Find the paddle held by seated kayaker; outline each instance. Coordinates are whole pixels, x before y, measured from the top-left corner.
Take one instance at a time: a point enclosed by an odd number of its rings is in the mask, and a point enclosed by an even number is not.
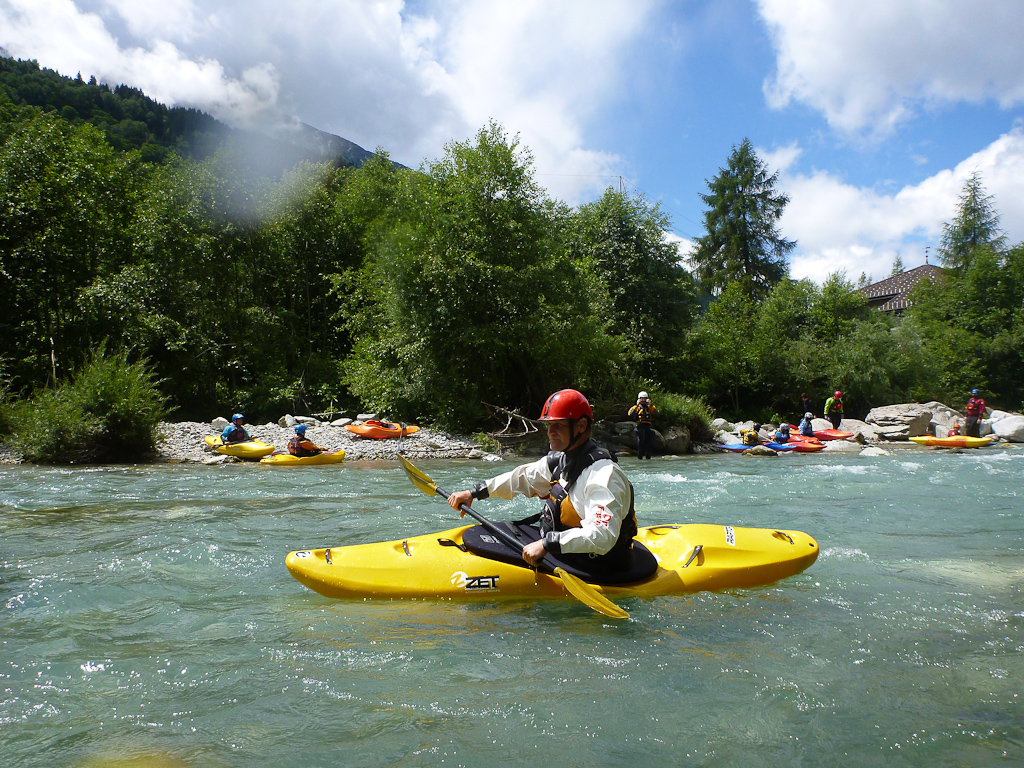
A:
[[[306,457],[315,456],[323,453],[326,449],[318,446],[306,438],[307,426],[299,424],[294,429],[295,435],[289,442],[287,447],[290,454],[299,457]]]
[[[522,557],[529,564],[536,567],[549,552],[567,562],[578,561],[582,570],[592,573],[609,573],[630,568],[633,556],[633,538],[637,532],[633,488],[612,455],[592,439],[593,412],[587,399],[577,390],[565,389],[550,395],[539,419],[546,422],[551,453],[538,461],[520,466],[506,473],[477,484],[473,489],[454,492],[447,499],[452,508],[491,496],[506,499],[519,495],[543,498],[542,512],[529,523],[539,519],[541,538],[523,547]]]
[[[251,438],[247,431],[243,428],[244,414],[237,413],[232,416],[232,423],[228,424],[222,432],[221,437],[222,443],[225,445],[242,442],[249,442]]]

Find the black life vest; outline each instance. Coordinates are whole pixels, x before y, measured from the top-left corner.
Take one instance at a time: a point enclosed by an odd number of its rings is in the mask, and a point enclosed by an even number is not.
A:
[[[302,444],[306,439],[297,435],[289,441],[287,446],[290,454],[300,457],[307,457],[321,454],[319,450],[311,450],[303,446]]]
[[[599,446],[592,439],[570,455],[564,452],[551,451],[547,456],[548,466],[552,476],[549,494],[544,500],[544,506],[539,516],[541,536],[550,531],[559,531],[581,526],[581,519],[568,497],[568,491],[587,467],[602,459],[616,460],[612,454]],[[611,550],[603,555],[591,555],[595,558],[607,558],[611,561],[626,557],[629,553],[638,530],[634,506],[634,489],[627,479],[630,493],[629,510],[621,524],[618,538]]]

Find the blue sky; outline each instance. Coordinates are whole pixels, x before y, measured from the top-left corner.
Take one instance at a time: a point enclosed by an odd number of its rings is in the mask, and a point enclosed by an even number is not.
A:
[[[1024,16],[1024,4],[1015,0],[859,0],[858,4],[779,0],[375,0],[163,0],[158,4],[126,0],[0,0],[0,44],[10,55],[33,59],[58,71],[135,85],[163,102],[200,107],[235,125],[290,126],[297,119],[372,149],[380,145],[412,168],[443,153],[445,142],[466,139],[493,117],[532,150],[538,181],[553,195],[574,204],[592,199],[619,178],[669,213],[683,254],[703,230],[702,193],[737,143],[748,137],[791,199],[781,223],[784,235],[797,241],[790,273],[820,281],[833,271],[884,278],[898,253],[907,268],[923,264],[926,245],[934,251],[969,173],[979,171],[1012,244],[1024,240]]]

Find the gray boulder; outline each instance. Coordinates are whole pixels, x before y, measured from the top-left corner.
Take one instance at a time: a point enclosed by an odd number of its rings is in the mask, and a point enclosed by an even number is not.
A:
[[[356,420],[360,422],[364,422],[368,420],[374,420],[378,419],[378,413],[366,413],[364,414],[357,414]]]
[[[847,440],[831,440],[829,441],[824,441],[824,448],[822,452],[859,452],[863,450],[863,446],[858,443]]]
[[[876,446],[870,446],[861,450],[859,455],[867,457],[888,456],[892,454],[888,451]]]
[[[1009,441],[1019,443],[1024,442],[1024,416],[1014,415],[993,422],[992,427],[994,434]]]
[[[291,414],[287,414],[278,419],[278,426],[285,429],[292,428],[298,423],[296,419]]]
[[[336,427],[344,427],[352,423],[353,420],[350,418],[340,418],[331,422],[331,426]]]
[[[930,424],[931,433],[937,436],[944,437],[952,426],[957,423],[963,427],[964,423],[964,416],[957,411],[937,401],[931,401],[923,405],[932,412]]]
[[[226,419],[222,417],[217,417],[211,421],[210,425],[212,429],[219,433],[223,431],[223,430],[230,422]]]
[[[663,436],[666,451],[671,454],[683,454],[688,451],[691,440],[691,436],[689,431],[685,426],[668,427]]]
[[[875,426],[880,438],[887,440],[905,440],[911,437],[929,434],[932,413],[930,409],[921,404],[910,403],[878,407],[871,410],[865,419],[867,423]]]
[[[728,432],[733,430],[733,424],[725,419],[723,418],[717,418],[712,421],[711,426],[713,431],[724,431]]]

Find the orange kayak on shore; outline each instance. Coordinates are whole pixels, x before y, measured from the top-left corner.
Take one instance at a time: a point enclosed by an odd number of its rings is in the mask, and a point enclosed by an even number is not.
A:
[[[346,430],[363,437],[380,439],[385,438],[395,438],[415,433],[421,429],[417,426],[404,425],[378,420],[369,420],[361,424],[356,425],[352,424],[346,426]]]

